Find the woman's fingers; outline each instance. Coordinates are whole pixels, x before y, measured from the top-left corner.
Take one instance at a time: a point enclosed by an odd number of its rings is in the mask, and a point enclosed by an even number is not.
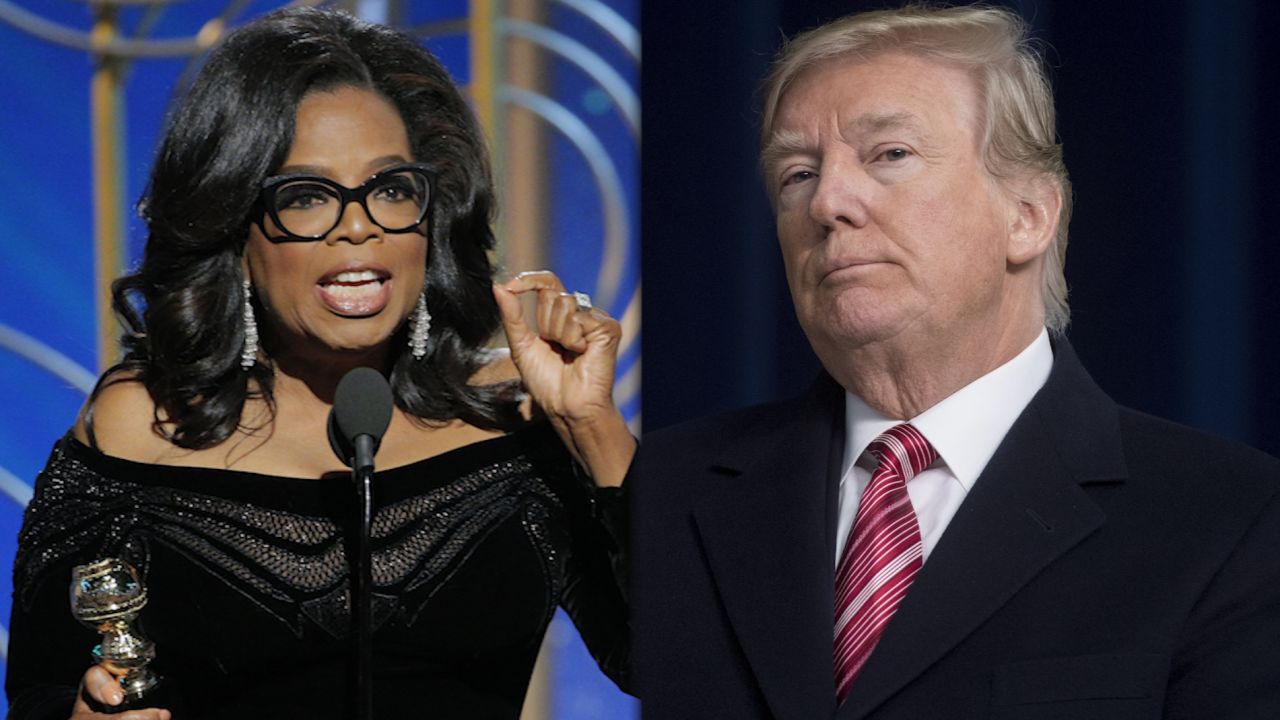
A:
[[[89,700],[101,707],[116,707],[124,700],[124,694],[117,677],[98,664],[88,669],[82,679],[81,690],[72,709],[72,720],[171,720],[171,713],[168,709],[153,708],[135,709],[120,713],[107,714],[98,712],[90,704]]]
[[[579,313],[578,305],[573,295],[566,293],[559,293],[548,299],[548,318],[542,334],[547,338],[574,352],[580,353],[585,351],[585,344],[581,342],[582,334],[580,325],[576,317]]]
[[[72,715],[71,720],[171,720],[171,713],[168,709],[146,708],[147,709],[131,710],[122,713],[106,714],[89,711],[82,713],[78,711]]]
[[[561,281],[553,272],[544,270],[523,272],[518,274],[504,285],[507,289],[516,294],[534,290],[551,290],[559,292],[564,292],[564,287]]]
[[[519,354],[532,339],[532,334],[524,320],[523,311],[518,297],[503,285],[493,283],[493,293],[500,312],[501,321],[508,339],[508,345],[512,348],[513,354]]]
[[[85,674],[82,679],[83,691],[94,700],[105,705],[116,706],[124,700],[124,694],[117,677],[99,665],[93,665]]]
[[[509,342],[514,346],[525,341],[526,336],[531,335],[516,296],[535,292],[537,299],[534,319],[539,336],[575,353],[584,353],[588,348],[588,335],[602,326],[617,325],[606,313],[591,307],[585,296],[566,292],[560,279],[551,271],[534,271],[520,274],[495,289],[495,297],[498,301]],[[620,325],[617,329],[620,336]]]
[[[499,306],[509,343],[515,351],[519,351],[532,338],[518,296],[533,292],[537,298],[533,319],[540,335],[547,337],[546,329],[551,321],[551,309],[556,297],[564,292],[563,284],[555,274],[549,271],[531,271],[521,273],[504,283],[495,285],[494,294]]]
[[[554,338],[556,334],[552,326],[554,320],[556,303],[563,294],[563,290],[547,289],[540,289],[537,294],[537,331],[543,338],[550,339]]]
[[[543,334],[573,352],[585,353],[592,344],[610,345],[619,343],[621,335],[621,325],[603,310],[583,305],[580,298],[572,294],[566,294],[557,298],[554,304],[548,332]]]
[[[87,719],[98,720],[99,717],[103,720],[171,720],[171,715],[170,711],[166,709],[150,708],[145,709],[131,710],[123,713],[106,715],[102,714],[95,714],[87,716]],[[81,720],[73,716],[73,720]]]

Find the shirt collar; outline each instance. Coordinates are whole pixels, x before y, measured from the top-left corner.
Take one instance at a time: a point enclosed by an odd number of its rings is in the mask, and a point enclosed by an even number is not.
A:
[[[1011,360],[965,386],[924,412],[908,421],[927,438],[965,490],[969,491],[1012,425],[1047,379],[1052,367],[1053,355],[1047,332],[1043,328],[1035,340]],[[842,480],[876,437],[902,421],[884,417],[854,394],[846,392],[846,441],[841,473]]]

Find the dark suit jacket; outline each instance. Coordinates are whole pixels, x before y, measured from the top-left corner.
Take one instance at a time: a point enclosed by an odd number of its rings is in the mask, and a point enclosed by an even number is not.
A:
[[[647,435],[632,475],[636,675],[645,718],[816,720],[1018,718],[1171,718],[1276,720],[1280,713],[1280,462],[1256,451],[1117,406],[1093,383],[1066,342],[1057,342],[1052,375],[1011,429],[928,559],[841,708],[835,706],[832,655],[836,475],[843,450],[843,391],[827,377],[799,400],[744,411]]]

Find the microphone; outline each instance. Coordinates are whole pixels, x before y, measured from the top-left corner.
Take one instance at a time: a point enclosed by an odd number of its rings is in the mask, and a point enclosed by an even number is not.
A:
[[[358,471],[371,472],[374,464],[373,459],[392,417],[394,404],[389,384],[379,372],[367,367],[358,367],[348,372],[340,381],[336,389],[334,403],[328,418],[328,436],[331,447],[337,456],[345,465]]]
[[[328,418],[327,431],[331,447],[340,460],[352,470],[357,502],[355,547],[351,557],[352,573],[352,616],[354,663],[353,705],[357,720],[371,720],[373,716],[372,657],[372,582],[370,541],[372,517],[372,481],[375,455],[393,414],[394,403],[389,384],[379,372],[367,367],[359,367],[351,370],[341,379],[335,391],[334,402]]]

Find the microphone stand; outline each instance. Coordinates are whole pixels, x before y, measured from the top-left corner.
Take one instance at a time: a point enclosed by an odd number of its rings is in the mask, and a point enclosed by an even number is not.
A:
[[[355,630],[356,686],[356,717],[360,720],[372,720],[372,602],[371,541],[373,456],[375,452],[375,440],[371,435],[363,434],[355,438],[355,462],[351,471],[357,495],[358,512],[354,571],[352,577],[352,619]]]
[[[350,467],[357,496],[356,536],[351,559],[350,602],[354,664],[354,712],[357,720],[373,720],[372,609],[371,527],[372,521],[372,484],[375,456],[383,434],[387,431],[394,411],[392,392],[385,378],[372,368],[358,367],[346,373],[337,385],[327,427],[331,447],[342,462]]]

